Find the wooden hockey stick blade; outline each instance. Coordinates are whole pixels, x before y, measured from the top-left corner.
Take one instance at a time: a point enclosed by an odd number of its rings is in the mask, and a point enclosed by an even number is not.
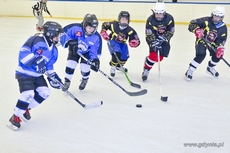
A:
[[[141,85],[131,82],[130,83],[131,87],[132,86],[140,89],[141,87]]]
[[[126,93],[130,96],[139,96],[143,95],[147,93],[147,90],[145,89],[142,90],[137,92],[130,92],[125,90],[125,94]]]
[[[101,106],[102,104],[103,106],[103,101],[99,101],[89,104],[88,104],[83,107],[86,109],[88,109]]]

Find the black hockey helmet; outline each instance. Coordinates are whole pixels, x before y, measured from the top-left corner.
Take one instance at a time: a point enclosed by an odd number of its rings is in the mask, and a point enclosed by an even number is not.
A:
[[[99,23],[97,18],[96,15],[92,14],[89,14],[89,13],[85,15],[84,18],[83,23],[82,21],[83,28],[85,32],[86,35],[92,35],[90,34],[88,34],[86,31],[86,27],[89,26],[95,28],[94,32],[91,34],[95,33],[97,29]]]
[[[120,29],[125,29],[128,25],[130,21],[130,15],[128,11],[121,11],[118,16],[118,21]],[[126,18],[128,20],[128,24],[124,23],[122,23],[120,22],[121,18]]]
[[[44,32],[44,36],[49,37],[47,38],[53,39],[55,37],[59,37],[57,36],[61,33],[63,33],[63,29],[61,25],[59,23],[51,21],[47,21],[43,26]]]
[[[130,15],[128,11],[121,11],[118,16],[118,22],[120,22],[121,18],[127,18],[128,20],[128,24],[130,21]]]

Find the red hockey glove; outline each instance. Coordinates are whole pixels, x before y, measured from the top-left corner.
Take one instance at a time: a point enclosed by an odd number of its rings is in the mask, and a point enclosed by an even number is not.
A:
[[[195,31],[195,36],[198,38],[202,38],[203,37],[204,29],[200,28]]]
[[[104,40],[108,41],[110,38],[107,32],[105,31],[107,30],[102,30],[100,33],[100,34]]]
[[[219,46],[218,48],[217,46],[216,53],[216,57],[218,58],[222,58],[224,54],[224,50],[225,50],[224,46]]]
[[[140,41],[136,39],[132,39],[134,40],[130,40],[129,43],[130,47],[137,47],[140,43]]]

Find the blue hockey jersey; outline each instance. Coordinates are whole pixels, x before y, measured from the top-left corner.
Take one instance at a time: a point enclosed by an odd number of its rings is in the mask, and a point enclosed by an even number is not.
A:
[[[60,41],[61,45],[65,48],[68,47],[68,44],[67,44],[69,40],[73,40],[74,39],[78,41],[78,51],[80,54],[84,54],[88,52],[89,52],[89,60],[100,58],[102,50],[102,40],[100,34],[97,32],[89,36],[88,36],[84,34],[84,30],[81,24],[79,23],[75,23],[67,25],[63,28],[64,30],[64,34],[61,36]]]
[[[54,72],[53,64],[57,61],[58,55],[58,51],[55,45],[51,44],[50,46],[49,44],[44,36],[32,36],[27,40],[21,48],[19,52],[18,61],[18,66],[16,70],[16,73],[21,73],[29,76],[36,77],[43,75],[37,72],[36,73],[36,69],[33,64],[27,64],[39,56],[41,56],[45,59],[46,63],[46,71],[50,74]]]

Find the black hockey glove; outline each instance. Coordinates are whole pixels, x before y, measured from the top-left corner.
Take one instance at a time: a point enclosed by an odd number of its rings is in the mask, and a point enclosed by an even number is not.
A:
[[[46,72],[46,63],[45,59],[41,56],[39,56],[33,60],[32,63],[32,64],[35,68],[38,73],[43,74]]]
[[[160,51],[161,53],[162,49],[161,45],[163,41],[158,39],[157,39],[151,43],[151,48],[156,52]]]
[[[100,67],[100,63],[99,59],[94,59],[90,62],[92,62],[91,65],[91,69],[96,72],[97,72]]]
[[[158,36],[157,40],[158,39],[160,41],[164,42],[168,42],[168,39],[164,36]]]
[[[56,89],[60,89],[61,87],[60,83],[61,84],[63,84],[61,80],[58,75],[54,72],[55,73],[50,74],[50,77],[47,77],[48,80],[51,86]],[[56,82],[51,79],[52,77],[54,80],[58,80]]]
[[[70,40],[68,41],[69,51],[72,51],[74,55],[75,53],[76,55],[76,53],[78,49],[78,44],[77,40]]]

